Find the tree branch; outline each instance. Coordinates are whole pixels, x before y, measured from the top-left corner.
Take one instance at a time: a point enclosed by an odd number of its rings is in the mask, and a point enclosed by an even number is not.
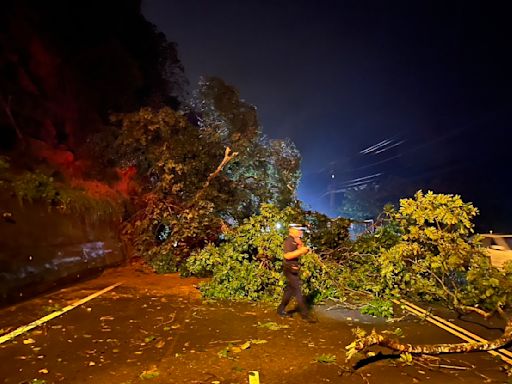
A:
[[[212,172],[204,183],[200,190],[199,190],[191,201],[194,202],[200,199],[207,189],[213,179],[219,175],[227,164],[234,158],[238,155],[238,152],[234,152],[228,147],[226,147],[223,160],[221,162],[217,167],[214,172]]]
[[[357,340],[347,347],[348,350],[353,348],[356,353],[375,345],[383,346],[400,353],[422,354],[433,355],[444,353],[457,353],[479,351],[488,351],[498,349],[512,341],[512,321],[509,319],[505,328],[505,331],[502,336],[492,341],[459,343],[451,344],[422,344],[418,345],[404,344],[395,339],[390,338],[389,336],[378,333],[373,330],[370,335]]]
[[[436,275],[433,271],[423,265],[422,268],[432,276],[441,286],[443,290],[446,294],[452,298],[454,307],[464,312],[474,312],[482,316],[487,319],[492,316],[493,312],[488,312],[476,307],[471,306],[467,306],[459,303],[458,296],[454,293],[449,290],[444,283],[440,277]],[[406,259],[408,260],[417,265],[419,264],[416,261],[411,259]],[[503,312],[499,314],[503,316]]]

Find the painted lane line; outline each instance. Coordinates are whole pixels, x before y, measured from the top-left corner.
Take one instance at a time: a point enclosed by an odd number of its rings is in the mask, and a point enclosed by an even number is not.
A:
[[[52,319],[57,317],[75,308],[80,305],[85,303],[107,292],[122,284],[122,282],[118,282],[102,290],[96,292],[65,307],[28,324],[20,327],[15,330],[0,337],[0,344],[13,339],[17,336],[22,334],[34,328],[47,322]]]
[[[397,300],[392,300],[395,304],[403,306],[405,309],[419,317],[424,319],[454,335],[468,342],[473,342],[478,341],[473,338],[466,335],[450,327],[452,325],[451,323],[445,324],[442,322],[432,318],[429,313],[420,308],[416,309],[413,307],[409,306],[405,303]],[[511,359],[495,350],[489,350],[485,351],[492,355],[500,357],[504,361],[512,366],[512,359]],[[439,318],[444,321],[446,320]],[[465,331],[469,333],[466,329]]]

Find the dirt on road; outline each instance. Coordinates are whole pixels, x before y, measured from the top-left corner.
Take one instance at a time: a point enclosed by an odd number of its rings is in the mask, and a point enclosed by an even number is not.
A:
[[[312,325],[296,317],[283,319],[277,316],[273,305],[264,304],[203,301],[197,289],[198,279],[181,278],[177,275],[156,275],[131,267],[108,270],[100,277],[0,310],[0,333],[4,334],[121,280],[122,285],[36,328],[0,345],[0,383],[106,383],[203,383],[208,384],[249,383],[249,372],[258,371],[260,384],[311,383],[507,383],[508,379],[502,362],[485,353],[449,355],[428,363],[421,361],[407,365],[395,356],[358,367],[345,360],[345,346],[353,340],[351,329],[357,326],[366,329],[393,330],[400,327],[404,335],[403,341],[409,343],[460,342],[457,338],[420,319],[407,315],[393,323],[328,304],[316,307],[314,311],[319,321]],[[501,332],[499,323],[479,323],[473,320],[452,319],[486,338],[496,337]],[[377,347],[373,352],[390,353]],[[446,311],[443,316],[454,316]]]

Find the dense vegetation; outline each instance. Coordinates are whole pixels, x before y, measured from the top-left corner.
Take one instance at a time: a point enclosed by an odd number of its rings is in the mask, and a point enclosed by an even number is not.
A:
[[[282,271],[282,245],[287,233],[287,224],[300,219],[312,224],[312,230],[318,229],[318,233],[328,228],[318,220],[320,215],[316,213],[308,213],[296,208],[287,208],[280,210],[272,205],[262,205],[260,213],[245,220],[242,224],[226,235],[219,245],[210,244],[188,259],[187,267],[189,272],[201,276],[212,276],[211,280],[201,286],[204,296],[212,298],[256,300],[272,300],[280,297],[285,283]],[[339,270],[333,260],[321,260],[317,252],[312,252],[302,258],[301,278],[304,282],[304,293],[315,301],[327,298],[343,298],[343,291],[340,287]],[[342,247],[347,241],[348,220],[338,220],[338,227],[341,237],[338,241],[329,243]],[[318,252],[327,249],[322,242],[315,242],[316,248]]]
[[[88,12],[77,16],[72,29],[60,15],[72,11],[69,5],[42,5],[28,0],[8,3],[9,12],[1,16],[0,38],[6,53],[0,62],[2,156],[0,160],[0,187],[2,192],[17,197],[21,203],[38,201],[64,211],[122,218],[122,234],[135,256],[142,257],[159,272],[174,271],[212,277],[201,289],[207,297],[273,301],[279,296],[284,283],[281,271],[281,247],[289,222],[307,222],[312,229],[306,240],[314,251],[301,260],[305,292],[314,301],[330,298],[342,300],[350,295],[370,301],[367,313],[390,313],[388,299],[404,295],[426,301],[444,302],[459,310],[500,311],[511,304],[511,267],[501,270],[492,267],[472,231],[477,209],[457,196],[418,192],[414,197],[401,200],[398,211],[388,206],[380,216],[376,230],[353,242],[348,239],[349,220],[329,218],[321,214],[304,210],[295,195],[300,176],[300,154],[289,140],[271,140],[263,135],[255,107],[243,100],[235,88],[216,77],[203,78],[191,94],[185,90],[187,82],[174,45],[141,15],[139,1],[116,1],[106,8],[99,2],[88,3]],[[376,216],[389,197],[388,189],[367,188],[368,198],[347,194],[347,201],[373,201],[372,205],[350,204],[342,208],[353,217]],[[390,181],[391,190],[407,190],[402,181]],[[101,8],[93,34],[88,21]]]
[[[305,282],[306,290],[314,299],[333,298],[344,298],[347,292],[359,292],[378,299],[383,307],[389,305],[386,299],[404,296],[424,301],[442,302],[456,309],[479,311],[500,309],[512,303],[511,269],[499,270],[490,265],[490,261],[480,244],[478,236],[474,236],[472,220],[478,211],[469,203],[464,203],[459,196],[417,192],[414,198],[402,199],[398,212],[388,207],[381,225],[375,232],[364,235],[351,244],[346,233],[347,225],[335,226],[336,220],[327,220],[330,225],[323,225],[328,231],[314,230],[308,240],[314,252],[303,258],[302,278]],[[282,280],[279,274],[281,249],[284,231],[277,229],[277,223],[289,223],[292,219],[291,210],[279,211],[267,205],[259,216],[252,217],[237,228],[219,245],[211,244],[190,259],[188,265],[191,272],[202,275],[209,274],[214,277],[203,288],[206,295],[211,297],[261,299],[275,297]],[[302,219],[306,222],[311,221],[311,217],[303,214]],[[338,242],[329,243],[334,236],[338,236]]]
[[[257,213],[261,204],[270,203],[282,208],[294,203],[295,191],[299,178],[300,154],[289,140],[270,140],[263,135],[254,106],[242,100],[237,90],[217,78],[204,78],[191,95],[187,90],[187,81],[174,44],[143,17],[138,0],[70,4],[61,2],[43,5],[29,0],[7,2],[0,18],[0,42],[3,48],[0,64],[0,117],[2,194],[16,196],[20,202],[42,203],[52,208],[91,216],[89,207],[96,211],[99,217],[122,216],[124,239],[132,246],[133,254],[144,258],[160,271],[174,271],[191,252],[219,239],[222,232]]]

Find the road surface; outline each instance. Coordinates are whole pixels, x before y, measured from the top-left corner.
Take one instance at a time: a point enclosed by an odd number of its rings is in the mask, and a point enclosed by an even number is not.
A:
[[[354,311],[331,309],[325,306],[315,309],[320,321],[316,324],[308,324],[297,318],[282,319],[277,316],[273,305],[223,302],[203,302],[195,286],[200,282],[196,279],[183,279],[176,275],[156,275],[128,267],[108,271],[100,277],[0,310],[0,334],[5,334],[20,326],[27,324],[110,285],[122,281],[122,285],[63,314],[34,329],[0,345],[0,383],[13,383],[106,383],[248,383],[249,371],[258,371],[261,384],[308,383],[458,383],[507,382],[506,373],[500,368],[503,364],[486,353],[444,356],[441,363],[454,368],[437,369],[416,364],[407,366],[394,359],[383,359],[352,371],[353,365],[345,362],[344,347],[352,341],[351,328],[359,326],[368,330],[402,328],[405,342],[459,342],[456,337],[416,318],[408,316],[394,323],[361,315]],[[456,322],[489,339],[500,334],[500,324],[487,323],[484,328],[475,322]],[[333,360],[330,364],[318,360]]]

